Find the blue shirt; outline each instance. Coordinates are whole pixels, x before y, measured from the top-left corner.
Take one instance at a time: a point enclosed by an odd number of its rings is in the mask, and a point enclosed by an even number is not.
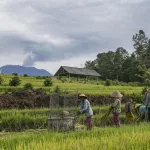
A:
[[[142,105],[139,107],[140,113],[142,115],[148,113],[148,109],[147,111],[146,106]]]
[[[91,107],[90,103],[87,99],[83,101],[80,103],[80,113],[85,113],[86,117],[89,117],[93,115],[93,111]]]

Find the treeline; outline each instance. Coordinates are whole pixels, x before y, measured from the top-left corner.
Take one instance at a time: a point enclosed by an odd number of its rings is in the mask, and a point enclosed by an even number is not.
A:
[[[140,30],[139,33],[134,34],[132,39],[133,43],[133,46],[135,50],[131,55],[127,50],[122,47],[118,47],[115,52],[113,51],[106,52],[100,53],[97,56],[96,60],[90,61],[86,61],[85,66],[86,68],[93,69],[100,73],[101,74],[101,78],[105,80],[108,79],[112,80],[116,80],[124,82],[141,82],[150,83],[150,39],[148,38],[143,30]]]

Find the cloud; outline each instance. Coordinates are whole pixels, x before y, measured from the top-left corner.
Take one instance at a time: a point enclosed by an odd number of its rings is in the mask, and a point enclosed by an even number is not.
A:
[[[38,62],[59,61],[64,60],[83,55],[88,55],[104,51],[114,50],[118,47],[122,46],[133,51],[132,44],[132,35],[140,29],[145,30],[146,34],[150,36],[149,24],[150,22],[149,18],[150,4],[149,0],[79,0],[56,0],[22,0],[20,1],[4,0],[0,4],[0,18],[2,21],[0,28],[0,42],[1,40],[0,48],[1,54],[12,53],[16,53],[17,56],[24,54],[25,58],[21,62],[26,66],[31,66]]]

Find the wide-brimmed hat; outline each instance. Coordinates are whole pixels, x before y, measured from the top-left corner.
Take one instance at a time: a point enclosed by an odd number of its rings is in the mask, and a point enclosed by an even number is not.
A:
[[[136,104],[135,107],[135,109],[141,106],[143,104]]]
[[[147,92],[150,93],[150,88],[149,89],[148,87]]]
[[[80,94],[79,96],[80,97],[78,98],[83,97],[87,98],[88,97],[84,94]]]
[[[112,93],[111,92],[110,96],[116,98],[120,98],[124,96],[120,93],[121,92],[116,91]]]

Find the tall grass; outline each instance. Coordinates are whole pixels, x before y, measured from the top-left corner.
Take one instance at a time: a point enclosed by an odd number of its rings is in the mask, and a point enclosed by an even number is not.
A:
[[[55,133],[44,131],[38,131],[40,132],[35,131],[29,132],[29,131],[21,133],[1,134],[0,141],[0,149],[3,150],[10,150],[8,149],[15,150],[50,150],[48,149],[57,150],[101,150],[99,149],[106,150],[149,150],[150,146],[150,128],[149,124],[141,124],[138,126],[123,126],[119,129],[114,127],[101,128],[97,128],[89,132],[85,131],[71,132],[67,134],[65,133]]]
[[[42,109],[28,110],[1,110],[0,113],[0,131],[23,131],[27,129],[46,129],[48,128],[48,124],[49,110],[45,108],[40,108]],[[94,106],[93,108],[94,114],[93,118],[94,126],[96,126],[98,127],[102,125],[100,120],[102,116],[106,113],[109,107],[110,106],[97,107],[99,106]],[[84,124],[85,118],[86,120],[85,115],[79,115],[77,118],[77,123],[82,124]],[[114,125],[111,113],[104,125]],[[124,124],[125,122],[124,106],[122,106],[122,114],[120,115],[121,123]],[[51,114],[56,114],[57,112],[57,110],[52,110]],[[74,111],[74,109],[70,108],[71,109],[66,109],[70,112]],[[61,109],[58,110],[61,111]]]

